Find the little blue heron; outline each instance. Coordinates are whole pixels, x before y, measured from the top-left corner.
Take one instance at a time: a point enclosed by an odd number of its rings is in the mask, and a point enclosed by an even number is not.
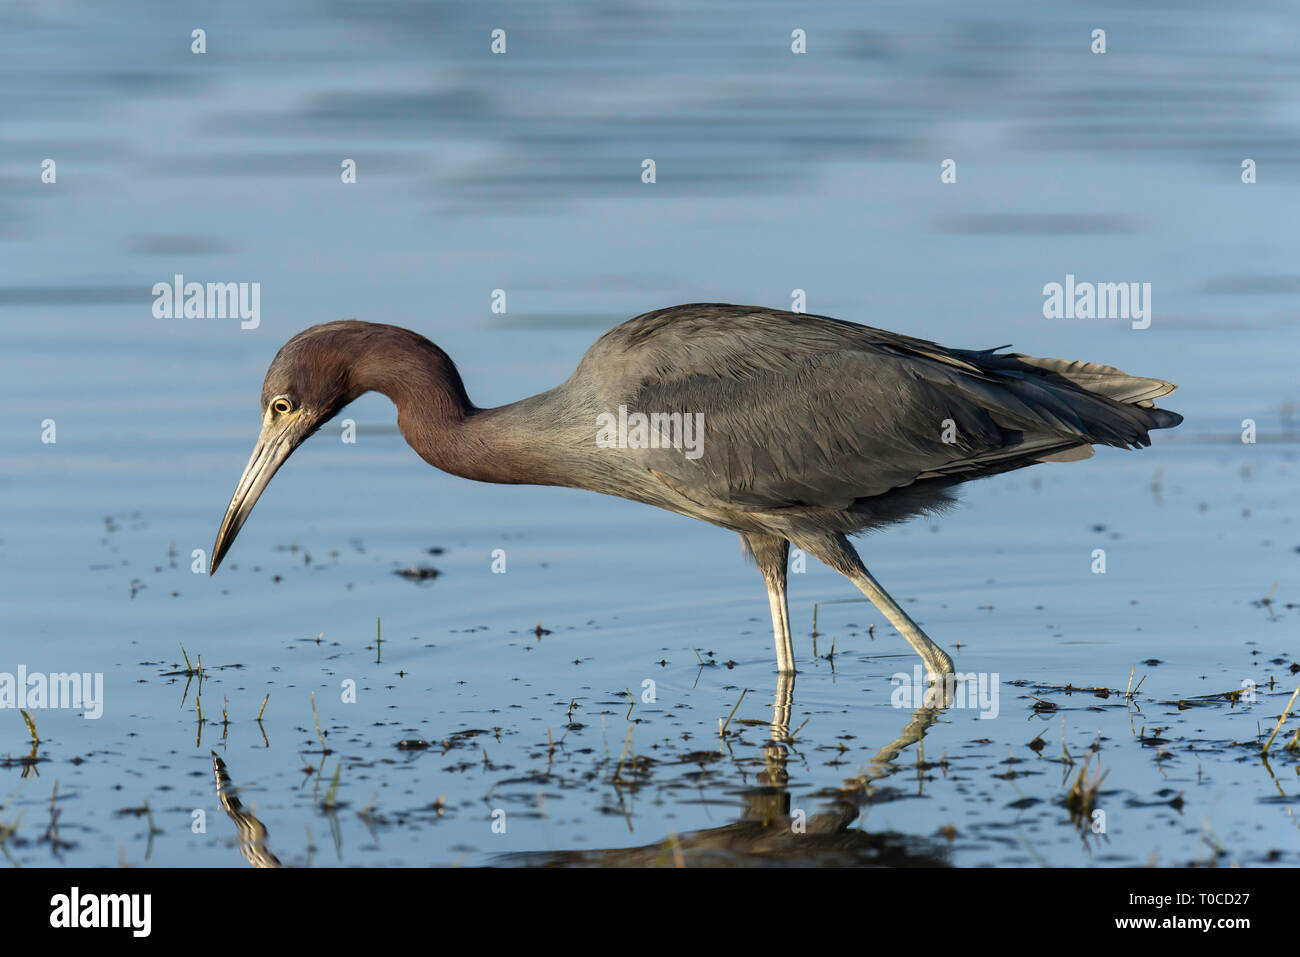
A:
[[[785,588],[790,543],[851,579],[921,656],[932,680],[952,672],[952,662],[867,571],[847,536],[954,505],[953,488],[963,482],[1045,461],[1072,461],[1090,456],[1094,444],[1131,448],[1150,445],[1148,429],[1176,427],[1182,417],[1152,404],[1176,387],[1159,379],[1131,376],[1107,365],[956,348],[831,318],[742,305],[687,304],[640,315],[603,334],[589,349],[569,379],[552,390],[505,406],[483,410],[471,402],[453,361],[432,342],[405,328],[350,320],[314,325],[287,341],[271,363],[262,388],[262,433],[229,505],[214,545],[210,571],[214,574],[265,487],[295,448],[354,399],[373,389],[393,400],[404,439],[425,461],[446,472],[483,482],[574,487],[646,503],[736,531],[764,577],[769,597],[779,673],[795,671]],[[701,425],[693,442],[682,430],[683,423]]]

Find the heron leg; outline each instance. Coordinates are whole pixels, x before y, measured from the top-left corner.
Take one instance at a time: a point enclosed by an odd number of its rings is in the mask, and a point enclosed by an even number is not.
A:
[[[789,620],[786,586],[789,542],[780,536],[745,533],[745,539],[766,582],[772,617],[778,672],[782,674],[793,674],[795,670],[794,658]]]
[[[778,675],[778,683],[773,705],[773,717],[770,727],[770,737],[773,742],[785,743],[789,737],[791,716],[793,704],[793,693],[795,678],[793,672],[783,672]]]
[[[908,642],[922,659],[931,680],[938,680],[954,672],[952,659],[934,642],[924,632],[878,583],[868,571],[850,542],[842,533],[795,540],[797,546],[852,580]]]

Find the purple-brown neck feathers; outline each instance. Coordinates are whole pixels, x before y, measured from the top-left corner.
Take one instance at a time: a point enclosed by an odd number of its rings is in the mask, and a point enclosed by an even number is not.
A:
[[[348,371],[349,391],[356,395],[369,391],[377,391],[389,397],[397,408],[399,428],[409,444],[427,461],[451,472],[449,454],[453,451],[466,420],[475,410],[454,363],[439,347],[409,330],[388,326],[371,326],[375,333],[362,338]]]
[[[513,453],[515,443],[495,441],[501,431],[494,410],[479,410],[470,400],[454,363],[440,348],[419,334],[394,326],[347,320],[317,325],[294,337],[281,349],[268,372],[263,391],[263,406],[279,395],[288,395],[324,422],[365,392],[376,391],[388,396],[398,409],[398,425],[405,439],[426,462],[453,474],[481,481],[517,483],[535,480],[520,472],[525,466]]]

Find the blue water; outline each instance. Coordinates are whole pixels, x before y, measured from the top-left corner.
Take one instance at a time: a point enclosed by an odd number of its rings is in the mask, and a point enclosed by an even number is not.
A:
[[[280,471],[216,578],[190,572],[194,549],[207,551],[257,432],[261,376],[281,342],[310,324],[348,316],[417,328],[453,355],[477,405],[501,404],[555,385],[602,330],[645,310],[702,299],[786,307],[804,289],[808,310],[960,345],[1093,360],[1180,383],[1167,404],[1187,420],[1149,449],[1002,476],[967,488],[962,510],[863,539],[868,567],[965,669],[999,677],[999,716],[952,708],[890,761],[874,760],[914,717],[890,704],[891,676],[914,667],[905,644],[847,582],[813,562],[790,583],[798,662],[782,814],[854,796],[853,831],[894,836],[922,861],[963,865],[1297,863],[1295,715],[1263,764],[1255,755],[1296,686],[1298,330],[1296,32],[1287,4],[1226,11],[1018,3],[995,11],[953,5],[557,4],[200,5],[11,5],[0,16],[0,492],[1,670],[103,672],[104,716],[37,709],[38,761],[21,717],[0,710],[0,848],[13,864],[247,866],[212,779],[215,750],[282,863],[303,865],[535,863],[534,853],[664,846],[741,819],[755,794],[777,686],[763,585],[729,533],[642,506],[567,490],[477,485],[431,470],[400,440],[388,400],[368,395],[344,413],[361,426],[354,445],[329,425]],[[150,289],[179,273],[194,281],[260,282],[261,321],[155,319]],[[1152,283],[1153,322],[1043,319],[1044,284],[1080,280]],[[1064,803],[1083,758],[1099,740],[1105,832],[1079,834]],[[1178,700],[1239,689],[1252,680],[1258,700],[1178,709]],[[1135,667],[1139,696],[1099,699],[1032,686],[1126,688]],[[175,675],[182,645],[209,670],[201,688]],[[417,585],[393,573],[420,564],[441,574]],[[60,844],[44,840],[56,781]],[[1108,53],[1089,53],[1090,31],[1107,29]],[[193,28],[207,29],[207,54],[189,53]],[[808,54],[790,53],[792,29],[807,31]],[[488,51],[495,27],[507,30],[507,54]],[[332,753],[321,758],[310,694]],[[343,158],[357,161],[357,183],[339,182]],[[1241,183],[1242,159],[1256,160],[1258,183]],[[946,158],[957,161],[957,183],[939,182]],[[57,183],[40,182],[45,158],[57,161]],[[746,688],[725,740],[717,733]]]

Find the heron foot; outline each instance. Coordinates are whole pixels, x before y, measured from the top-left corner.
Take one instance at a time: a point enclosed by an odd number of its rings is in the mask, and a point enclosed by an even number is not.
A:
[[[932,684],[944,682],[947,677],[956,673],[951,656],[936,646],[930,648],[931,654],[923,659],[927,670],[928,679]]]

